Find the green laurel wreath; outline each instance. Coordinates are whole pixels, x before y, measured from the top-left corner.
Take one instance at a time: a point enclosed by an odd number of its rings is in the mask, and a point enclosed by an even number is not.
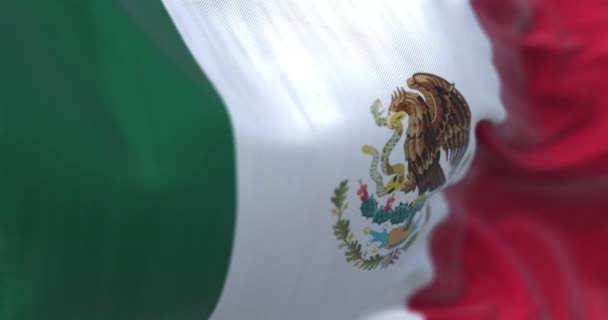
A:
[[[346,202],[346,194],[348,191],[348,180],[343,180],[334,190],[334,194],[331,198],[334,207],[331,211],[333,215],[337,216],[337,220],[333,227],[334,234],[339,243],[338,247],[341,249],[346,248],[345,255],[346,261],[363,270],[371,270],[380,267],[385,268],[392,264],[398,259],[401,252],[407,250],[416,240],[418,233],[413,234],[403,246],[393,250],[389,253],[383,255],[377,254],[367,257],[368,252],[362,249],[362,245],[357,240],[353,240],[354,235],[351,230],[350,225],[350,220],[343,217],[343,213],[348,207],[348,202]],[[425,216],[425,220],[423,226],[427,224],[430,218],[430,209],[427,204]]]

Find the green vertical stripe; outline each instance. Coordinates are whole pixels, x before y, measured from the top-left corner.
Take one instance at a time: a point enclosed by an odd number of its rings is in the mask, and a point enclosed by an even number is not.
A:
[[[0,319],[54,319],[69,320],[204,319],[209,316],[221,292],[228,264],[233,235],[235,203],[234,157],[229,119],[219,98],[203,75],[199,73],[159,1],[103,1],[7,1],[1,8],[0,78]]]

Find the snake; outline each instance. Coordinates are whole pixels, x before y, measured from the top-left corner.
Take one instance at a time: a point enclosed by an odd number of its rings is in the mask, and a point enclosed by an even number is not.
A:
[[[383,173],[387,175],[399,174],[399,176],[403,176],[405,170],[403,164],[393,165],[389,164],[389,156],[401,138],[404,130],[403,125],[401,121],[405,115],[404,113],[397,113],[389,115],[389,117],[382,117],[382,111],[379,110],[380,106],[380,101],[376,100],[372,106],[371,111],[377,125],[380,126],[385,126],[392,129],[394,132],[384,146],[381,154],[373,147],[369,145],[364,145],[362,148],[363,153],[373,156],[370,166],[370,176],[376,185],[376,194],[380,197],[384,196],[389,193],[385,189],[382,175],[377,170],[379,162]]]

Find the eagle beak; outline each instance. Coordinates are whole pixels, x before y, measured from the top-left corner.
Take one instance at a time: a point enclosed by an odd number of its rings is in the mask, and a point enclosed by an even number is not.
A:
[[[407,117],[407,113],[403,111],[399,111],[390,115],[386,122],[386,126],[390,129],[394,129],[394,125],[392,124],[399,122],[403,122]]]

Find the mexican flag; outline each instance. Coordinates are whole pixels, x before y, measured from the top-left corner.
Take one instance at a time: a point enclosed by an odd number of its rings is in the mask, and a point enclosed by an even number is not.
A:
[[[8,24],[0,56],[3,77],[0,110],[0,191],[0,319],[217,319],[422,319],[426,316],[407,309],[406,300],[436,277],[429,246],[431,231],[447,217],[450,210],[442,191],[465,176],[476,150],[475,126],[481,121],[501,122],[505,115],[499,97],[499,81],[492,64],[490,44],[467,1],[365,1],[327,0],[240,1],[168,0],[159,1],[11,2],[3,5],[2,20]]]

